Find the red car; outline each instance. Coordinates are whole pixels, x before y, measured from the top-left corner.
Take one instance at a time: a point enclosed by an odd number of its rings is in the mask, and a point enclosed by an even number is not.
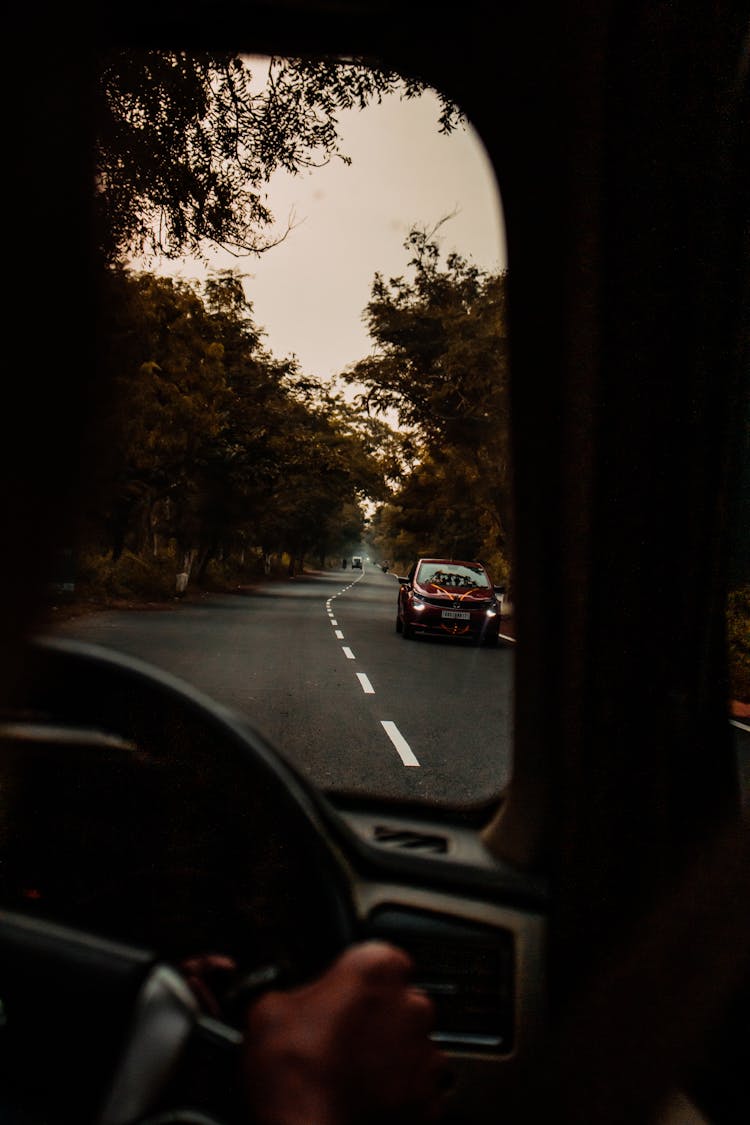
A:
[[[494,586],[488,573],[480,562],[433,558],[422,558],[415,563],[407,577],[399,577],[399,588],[396,623],[396,631],[408,638],[422,634],[463,638],[495,646],[498,641],[502,588]]]

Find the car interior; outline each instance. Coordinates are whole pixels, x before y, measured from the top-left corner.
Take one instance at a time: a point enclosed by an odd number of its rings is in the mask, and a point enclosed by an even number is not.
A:
[[[135,3],[84,17],[49,6],[14,14],[14,58],[5,77],[15,91],[12,262],[16,376],[5,403],[4,506],[15,549],[3,552],[3,717],[0,753],[0,1118],[13,1124],[224,1125],[246,1120],[233,1081],[241,1029],[229,996],[221,1020],[203,1014],[178,971],[184,953],[218,944],[238,960],[238,987],[268,972],[277,985],[309,980],[351,942],[377,936],[408,950],[437,1011],[436,1039],[449,1056],[454,1081],[445,1116],[449,1125],[509,1122],[732,1124],[748,1118],[750,951],[747,796],[729,715],[725,604],[729,569],[750,563],[741,517],[748,410],[750,267],[748,155],[750,27],[742,4],[563,3],[539,7],[471,0],[454,9],[392,0],[246,0],[219,5]],[[25,588],[38,592],[45,579],[44,538],[65,518],[68,490],[82,472],[77,451],[97,398],[88,192],[89,71],[102,44],[239,50],[260,54],[365,59],[427,81],[460,105],[482,139],[501,190],[506,225],[511,335],[515,629],[513,774],[496,800],[467,810],[344,796],[316,789],[242,716],[147,662],[36,631],[28,642],[15,572],[23,544]],[[49,311],[30,313],[44,290]]]

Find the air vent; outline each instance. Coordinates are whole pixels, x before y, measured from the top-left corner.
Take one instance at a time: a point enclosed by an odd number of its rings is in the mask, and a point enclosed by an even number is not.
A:
[[[445,854],[448,850],[448,838],[441,835],[424,833],[410,829],[397,828],[380,825],[374,825],[374,839],[380,845],[412,852],[440,854]]]
[[[398,907],[381,907],[369,918],[368,931],[371,936],[392,942],[411,954],[416,965],[415,982],[429,994],[435,1003],[437,1019],[435,1039],[454,1050],[507,1054],[512,1050],[514,1022],[514,949],[512,932],[503,929],[457,920],[449,916]]]

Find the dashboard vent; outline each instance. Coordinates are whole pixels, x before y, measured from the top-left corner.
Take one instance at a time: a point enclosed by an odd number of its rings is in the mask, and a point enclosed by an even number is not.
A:
[[[380,825],[374,825],[374,840],[381,845],[413,852],[426,852],[436,854],[446,854],[448,850],[448,838],[441,835],[424,833],[410,829],[397,828]]]
[[[505,1055],[512,1050],[514,1022],[514,948],[512,932],[504,929],[457,920],[449,916],[399,907],[390,906],[377,909],[369,919],[368,934],[400,946],[413,957],[416,968],[414,982],[431,996],[436,1008],[437,1026],[433,1039],[452,1049]]]

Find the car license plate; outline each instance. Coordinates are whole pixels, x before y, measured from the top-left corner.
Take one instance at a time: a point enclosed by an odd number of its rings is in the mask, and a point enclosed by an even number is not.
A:
[[[442,618],[456,620],[470,620],[470,613],[466,611],[442,610]]]

